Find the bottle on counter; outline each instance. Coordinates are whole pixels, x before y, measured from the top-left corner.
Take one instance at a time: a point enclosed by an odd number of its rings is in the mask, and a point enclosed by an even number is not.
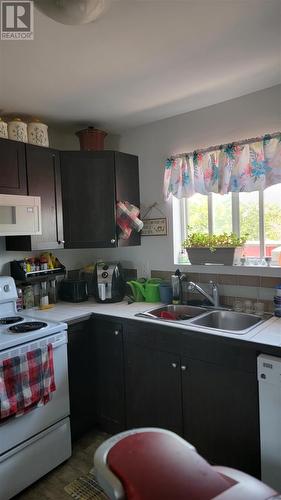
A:
[[[43,282],[41,282],[41,286],[40,301],[40,306],[45,306],[49,304],[49,298],[47,290],[47,282],[45,281]]]
[[[50,281],[49,296],[49,300],[50,304],[55,304],[57,301],[56,284],[56,279],[54,279]]]
[[[31,285],[29,285],[25,287],[23,291],[23,304],[25,309],[29,309],[34,307],[34,298],[33,289]]]
[[[16,307],[17,311],[22,311],[23,309],[23,293],[21,288],[18,287],[16,288],[18,297],[16,301]]]
[[[35,307],[39,307],[40,303],[41,292],[40,283],[35,283],[33,286],[34,299],[34,303]]]

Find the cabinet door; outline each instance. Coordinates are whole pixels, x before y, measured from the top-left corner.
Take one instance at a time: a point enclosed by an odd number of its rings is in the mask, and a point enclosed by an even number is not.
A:
[[[126,403],[127,428],[154,426],[171,430],[181,435],[182,433],[182,413],[181,398],[180,367],[179,356],[164,352],[154,350],[128,342],[125,349],[126,361],[125,360]]]
[[[115,162],[116,184],[116,201],[127,201],[139,208],[140,206],[139,181],[138,161],[138,157],[133,155],[127,154],[120,152],[115,152]],[[119,238],[118,242],[118,246],[131,246],[140,245],[140,232],[132,231],[130,238],[126,240]]]
[[[6,246],[7,250],[42,250],[64,248],[63,234],[62,213],[61,186],[59,153],[54,150],[37,146],[30,145],[26,145],[27,178],[28,182],[28,194],[34,196],[41,196],[41,202],[42,230],[42,235],[30,236],[22,236],[8,237],[6,240]]]
[[[115,247],[117,243],[115,219],[115,184],[114,153],[110,151],[100,152],[82,152],[69,152],[61,153],[64,220],[65,242],[65,248],[76,248]]]
[[[0,139],[0,193],[5,194],[9,194],[26,195],[27,193],[26,171],[25,158],[25,144],[19,142],[6,139]]]
[[[94,397],[95,391],[95,380],[92,367],[93,339],[90,329],[90,320],[79,322],[69,326],[68,331],[68,355],[69,377],[70,406],[71,432],[73,440],[77,438],[95,425],[95,418],[96,406]]]
[[[29,145],[27,147],[27,163],[28,191],[29,195],[37,196],[41,196],[42,228],[42,236],[32,236],[32,249],[50,249],[63,248],[62,212],[61,187],[59,153],[57,151]]]
[[[124,374],[123,365],[124,361],[123,354],[123,337],[121,324],[112,321],[102,320],[93,320],[94,342],[94,364],[96,383],[96,400],[98,417],[98,421],[103,430],[112,433],[124,430],[125,426],[125,422],[124,383]]]
[[[218,365],[197,360],[184,359],[183,364],[187,368],[182,373],[184,428],[184,437],[193,444],[201,455],[212,463],[236,468],[260,478],[259,418],[258,413],[258,397],[256,377],[255,373],[248,373],[230,367]]]

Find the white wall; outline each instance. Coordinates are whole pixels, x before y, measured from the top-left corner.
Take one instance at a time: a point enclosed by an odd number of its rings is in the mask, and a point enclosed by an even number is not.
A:
[[[281,85],[270,88],[232,100],[132,129],[122,134],[120,138],[110,136],[105,147],[110,148],[117,148],[121,151],[138,155],[140,163],[140,180],[141,200],[143,205],[148,206],[157,201],[169,219],[169,234],[165,237],[142,237],[142,246],[128,248],[89,250],[60,250],[55,253],[69,269],[74,269],[95,259],[100,256],[106,259],[122,260],[128,267],[137,267],[141,274],[145,274],[145,268],[164,270],[174,269],[173,261],[171,203],[164,203],[162,194],[163,166],[166,158],[172,154],[255,136],[280,130],[280,117]],[[61,149],[78,148],[77,141],[72,131],[64,134],[58,130],[54,137],[52,145]],[[8,272],[5,263],[15,258],[19,258],[23,255],[13,252],[5,252],[3,240],[0,244],[0,273]],[[151,216],[161,216],[156,210]]]
[[[246,138],[254,137],[265,133],[280,130],[281,126],[280,120],[281,86],[277,86],[208,107],[152,123],[145,126],[135,128],[121,135],[119,146],[120,150],[138,155],[140,163],[140,179],[141,201],[145,206],[149,206],[156,201],[161,204],[161,208],[167,215],[169,219],[169,233],[167,237],[143,237],[141,247],[122,248],[113,250],[104,250],[102,255],[106,258],[115,258],[136,264],[140,271],[147,267],[151,269],[168,270],[176,268],[173,264],[173,252],[171,203],[164,203],[162,194],[163,166],[166,158],[175,153],[190,151],[195,149]],[[152,216],[162,216],[156,211]]]

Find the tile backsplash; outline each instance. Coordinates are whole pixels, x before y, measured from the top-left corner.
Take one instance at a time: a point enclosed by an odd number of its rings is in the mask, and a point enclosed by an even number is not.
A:
[[[232,307],[235,299],[239,298],[243,301],[248,299],[254,302],[258,301],[262,301],[265,307],[265,311],[272,312],[274,308],[273,304],[274,288],[281,283],[281,279],[276,277],[251,276],[239,275],[234,275],[190,273],[185,273],[188,281],[194,281],[208,291],[208,284],[211,279],[219,285],[220,303],[228,307]],[[151,277],[160,277],[169,282],[174,271],[169,271],[151,270]],[[196,292],[189,293],[183,283],[184,300],[202,298],[200,294]]]

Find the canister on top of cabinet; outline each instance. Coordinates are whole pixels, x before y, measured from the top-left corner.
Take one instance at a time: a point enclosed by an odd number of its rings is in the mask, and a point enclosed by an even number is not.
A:
[[[45,147],[48,147],[49,145],[48,130],[48,126],[40,121],[39,119],[35,118],[33,118],[29,124],[28,122],[28,141],[30,144],[37,145]]]
[[[9,139],[15,140],[20,142],[24,142],[26,143],[28,142],[27,133],[27,124],[23,122],[20,118],[15,118],[9,122],[8,125],[8,133]]]
[[[6,122],[2,120],[1,116],[0,119],[0,138],[8,138],[8,126]]]

